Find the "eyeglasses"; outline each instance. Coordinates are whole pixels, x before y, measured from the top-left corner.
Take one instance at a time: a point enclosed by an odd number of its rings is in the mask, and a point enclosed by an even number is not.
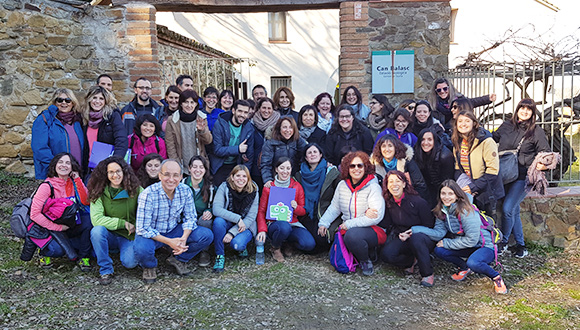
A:
[[[350,164],[349,167],[350,169],[354,169],[356,168],[360,169],[364,168],[364,164],[362,163],[359,163],[355,164]]]
[[[147,86],[137,86],[136,88],[140,90],[143,90],[148,91],[152,90],[152,88]]]
[[[118,170],[116,171],[109,171],[106,173],[110,176],[116,175],[120,176],[124,173],[123,172],[122,170]]]
[[[368,105],[372,105],[371,106],[379,103],[376,101],[372,101],[368,103],[370,104]]]
[[[459,107],[458,106],[454,104],[452,107],[452,109],[459,109]]]
[[[436,91],[437,93],[441,93],[443,91],[447,92],[448,91],[448,87],[444,87],[442,88],[437,88]]]
[[[395,120],[394,123],[397,124],[407,124],[409,123],[405,120]]]
[[[172,173],[174,174],[166,172],[165,173],[161,173],[161,174],[163,177],[168,178],[179,179],[181,176],[181,174],[177,173]]]
[[[412,111],[416,108],[414,107],[416,106],[411,105],[407,106],[407,109],[411,111]]]
[[[73,101],[69,98],[59,98],[61,97],[55,99],[56,104],[57,103],[61,103],[64,102],[68,104],[69,104]]]
[[[339,116],[339,119],[349,119],[353,116],[351,115],[343,115]]]

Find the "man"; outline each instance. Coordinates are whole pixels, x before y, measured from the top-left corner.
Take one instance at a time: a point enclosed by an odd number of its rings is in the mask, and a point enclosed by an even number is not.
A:
[[[267,97],[267,93],[266,88],[262,85],[256,85],[252,90],[252,95],[255,102],[257,103],[260,98]]]
[[[135,98],[122,109],[122,119],[128,135],[129,134],[133,133],[135,122],[138,117],[143,114],[153,114],[161,123],[161,117],[163,113],[163,107],[151,98],[151,94],[152,86],[150,81],[142,77],[135,82],[134,86]]]
[[[156,279],[156,269],[158,262],[155,256],[155,251],[162,246],[167,246],[172,250],[172,254],[166,261],[175,268],[179,275],[188,275],[190,271],[187,266],[188,262],[203,249],[210,245],[213,240],[213,234],[210,229],[197,226],[197,222],[194,199],[191,188],[180,182],[182,178],[182,168],[177,161],[169,159],[162,162],[159,174],[160,182],[154,184],[145,189],[139,196],[136,220],[136,236],[134,245],[135,255],[139,263],[143,268],[143,280],[147,283],[153,283]]]
[[[181,91],[183,92],[183,91],[188,89],[190,90],[194,90],[193,85],[193,78],[189,75],[180,75],[176,80],[176,84]]]
[[[107,74],[102,74],[98,76],[97,81],[97,85],[102,87],[111,92],[112,92],[113,86],[112,77]]]
[[[227,111],[221,114],[214,125],[213,132],[213,151],[210,155],[211,165],[211,171],[213,175],[213,184],[217,187],[226,179],[236,164],[245,164],[250,170],[254,154],[254,128],[248,118],[250,104],[244,100],[238,100],[233,104],[232,111]]]

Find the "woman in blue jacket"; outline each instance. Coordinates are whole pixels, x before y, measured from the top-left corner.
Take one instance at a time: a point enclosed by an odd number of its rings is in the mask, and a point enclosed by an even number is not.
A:
[[[43,111],[35,120],[32,127],[32,136],[31,147],[33,151],[33,156],[36,179],[46,179],[48,166],[50,162],[56,154],[63,152],[71,153],[78,163],[82,165],[83,155],[83,150],[85,142],[79,104],[73,92],[68,89],[57,89],[53,95],[49,108]]]

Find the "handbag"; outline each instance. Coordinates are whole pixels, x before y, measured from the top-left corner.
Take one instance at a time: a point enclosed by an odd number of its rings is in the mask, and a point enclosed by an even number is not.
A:
[[[519,151],[524,140],[524,138],[522,138],[518,145],[517,149],[513,150],[504,150],[499,153],[500,159],[500,163],[499,174],[501,178],[504,185],[511,183],[517,180],[519,174],[518,163],[518,157]]]

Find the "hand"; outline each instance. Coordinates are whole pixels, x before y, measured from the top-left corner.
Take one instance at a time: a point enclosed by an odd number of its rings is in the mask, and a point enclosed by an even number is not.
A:
[[[378,216],[378,211],[374,209],[368,209],[365,213],[366,216],[371,219],[376,219]]]
[[[202,215],[201,220],[207,221],[212,219],[213,216],[211,212],[207,210],[205,211],[204,211]]]
[[[256,240],[259,242],[265,242],[266,238],[266,232],[259,232],[256,236]]]
[[[198,131],[204,131],[207,127],[207,121],[206,119],[202,119],[199,117],[198,116],[196,123],[196,127]]]
[[[412,234],[412,230],[410,229],[406,231],[399,234],[399,239],[403,242],[404,242],[409,238],[410,238]]]
[[[245,162],[249,162],[249,159],[246,154],[243,154],[242,156],[242,160]]]
[[[268,180],[270,181],[267,181],[264,185],[265,188],[270,188],[272,183],[272,180]]]
[[[187,251],[188,250],[188,246],[186,244],[186,239],[182,237],[176,237],[178,238],[173,238],[169,239],[168,244],[170,248],[171,248],[174,255],[178,255],[183,253]]]
[[[69,227],[65,225],[61,225],[61,231],[63,231],[63,232],[69,229]]]
[[[292,200],[291,203],[292,208],[295,209],[296,209],[298,205],[296,201],[294,200]]]
[[[238,222],[238,232],[242,232],[246,230],[246,226],[242,219],[241,218]]]
[[[73,170],[70,174],[70,176],[73,180],[79,178],[80,176],[78,172],[74,171]]]
[[[442,240],[438,241],[440,242],[437,242],[436,246],[439,247],[444,247]]]
[[[230,243],[233,238],[233,235],[231,233],[227,233],[224,237],[222,241],[226,244]]]
[[[246,138],[239,146],[239,152],[242,154],[246,153],[247,149],[248,149],[247,140]]]
[[[323,117],[327,120],[330,120],[332,117],[332,115],[330,111]]]
[[[497,98],[496,94],[494,93],[490,94],[489,97],[491,102],[495,102]]]
[[[327,232],[327,228],[323,226],[320,226],[318,229],[318,235],[322,237],[326,236]]]
[[[348,226],[347,228],[346,224],[342,223],[339,227],[340,230],[346,230],[344,231],[348,230]]]
[[[135,232],[135,226],[129,222],[127,220],[125,223],[125,228],[129,233],[130,234],[136,233]]]
[[[471,190],[469,186],[464,186],[462,189],[463,191],[467,193],[472,194]]]
[[[548,170],[547,166],[545,166],[545,165],[541,163],[537,163],[536,168],[536,170],[543,171]]]

